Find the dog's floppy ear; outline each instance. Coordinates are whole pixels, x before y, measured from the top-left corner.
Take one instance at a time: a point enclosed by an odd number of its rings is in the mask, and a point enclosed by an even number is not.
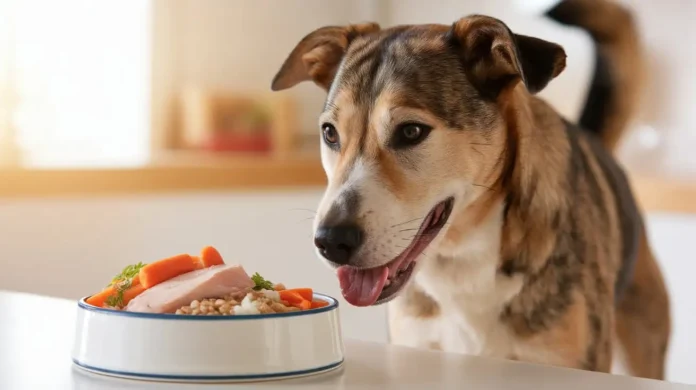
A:
[[[303,81],[312,80],[318,85],[327,90],[331,85],[337,69],[351,41],[359,36],[379,31],[379,25],[374,23],[365,23],[340,27],[334,26],[321,27],[304,37],[290,54],[274,78],[272,84],[272,90],[277,91],[287,89]]]
[[[474,15],[461,19],[453,24],[449,34],[452,43],[460,49],[465,69],[470,81],[483,93],[494,99],[505,88],[522,81],[530,93],[534,94],[540,91],[554,78],[560,74],[565,67],[566,54],[561,46],[540,39],[512,33],[504,23],[492,17]]]

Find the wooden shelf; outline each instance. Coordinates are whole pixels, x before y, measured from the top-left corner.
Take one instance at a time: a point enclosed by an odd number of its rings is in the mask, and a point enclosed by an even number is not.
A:
[[[696,213],[696,178],[666,177],[641,176],[634,174],[631,179],[634,194],[637,198],[644,211],[651,212]]]
[[[282,159],[263,156],[213,156],[196,153],[177,153],[159,156],[146,166],[141,167],[117,169],[61,169],[51,170],[19,169],[0,169],[0,198],[17,198],[79,195],[108,195],[165,192],[272,189],[307,187],[324,187],[326,182],[325,175],[318,157],[301,155]]]

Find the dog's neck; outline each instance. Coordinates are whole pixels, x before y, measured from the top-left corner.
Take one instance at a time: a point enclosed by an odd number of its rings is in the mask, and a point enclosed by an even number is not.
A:
[[[548,104],[518,88],[501,104],[506,113],[506,122],[508,126],[508,137],[513,139],[509,144],[515,145],[515,158],[508,176],[501,191],[505,196],[505,208],[503,219],[501,242],[501,267],[509,272],[533,273],[545,264],[556,244],[557,226],[567,214],[565,210],[570,206],[565,203],[565,198],[559,195],[558,186],[566,181],[568,162],[567,157],[570,147],[564,132],[555,130],[563,127],[561,118]]]
[[[551,189],[561,181],[567,162],[562,160],[563,152],[549,148],[551,137],[565,137],[563,133],[544,131],[558,125],[544,121],[561,120],[557,114],[549,115],[550,107],[519,88],[515,88],[500,102],[508,129],[508,147],[505,158],[507,163],[501,165],[500,170],[490,183],[490,189],[482,189],[476,198],[454,214],[448,227],[437,247],[425,254],[427,259],[415,279],[438,300],[458,298],[452,295],[452,290],[467,295],[487,295],[495,288],[497,299],[504,301],[511,299],[521,288],[524,276],[537,270],[543,266],[554,248],[556,236],[554,226],[562,216],[564,205]],[[449,280],[448,286],[436,286],[428,280]],[[450,297],[444,297],[444,291],[449,291]],[[437,293],[440,288],[443,295]]]
[[[477,224],[475,228],[464,231],[457,241],[444,242],[432,251],[425,253],[426,257],[422,267],[416,275],[416,281],[442,305],[447,306],[450,300],[459,302],[466,301],[473,304],[480,301],[476,297],[493,293],[492,289],[497,289],[496,284],[497,271],[500,255],[500,245],[502,232],[504,204],[498,201]],[[479,217],[465,211],[460,213],[457,219],[468,220]],[[486,301],[482,308],[490,306],[490,302]],[[511,293],[517,292],[516,287]],[[512,296],[505,296],[506,300]]]

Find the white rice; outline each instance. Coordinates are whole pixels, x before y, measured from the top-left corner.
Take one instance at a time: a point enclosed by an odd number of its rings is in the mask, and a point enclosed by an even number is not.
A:
[[[234,307],[234,313],[238,315],[260,314],[260,311],[258,310],[256,302],[251,300],[251,294],[247,294],[247,295],[242,301],[240,305]]]
[[[248,293],[239,305],[238,305],[233,308],[234,314],[239,315],[260,314],[258,307],[258,302],[254,299],[252,293]],[[260,292],[270,299],[275,301],[280,302],[280,296],[278,292],[270,290],[263,290]]]

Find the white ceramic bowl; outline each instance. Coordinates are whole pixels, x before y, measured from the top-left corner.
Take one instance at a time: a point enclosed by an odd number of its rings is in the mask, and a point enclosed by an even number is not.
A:
[[[101,374],[133,378],[166,381],[256,381],[310,375],[335,369],[342,364],[344,356],[337,301],[327,295],[315,294],[315,299],[327,300],[330,304],[322,308],[297,312],[269,314],[229,316],[186,316],[171,314],[136,313],[98,308],[85,303],[85,298],[79,301],[75,341],[72,358],[74,363],[81,368]]]

